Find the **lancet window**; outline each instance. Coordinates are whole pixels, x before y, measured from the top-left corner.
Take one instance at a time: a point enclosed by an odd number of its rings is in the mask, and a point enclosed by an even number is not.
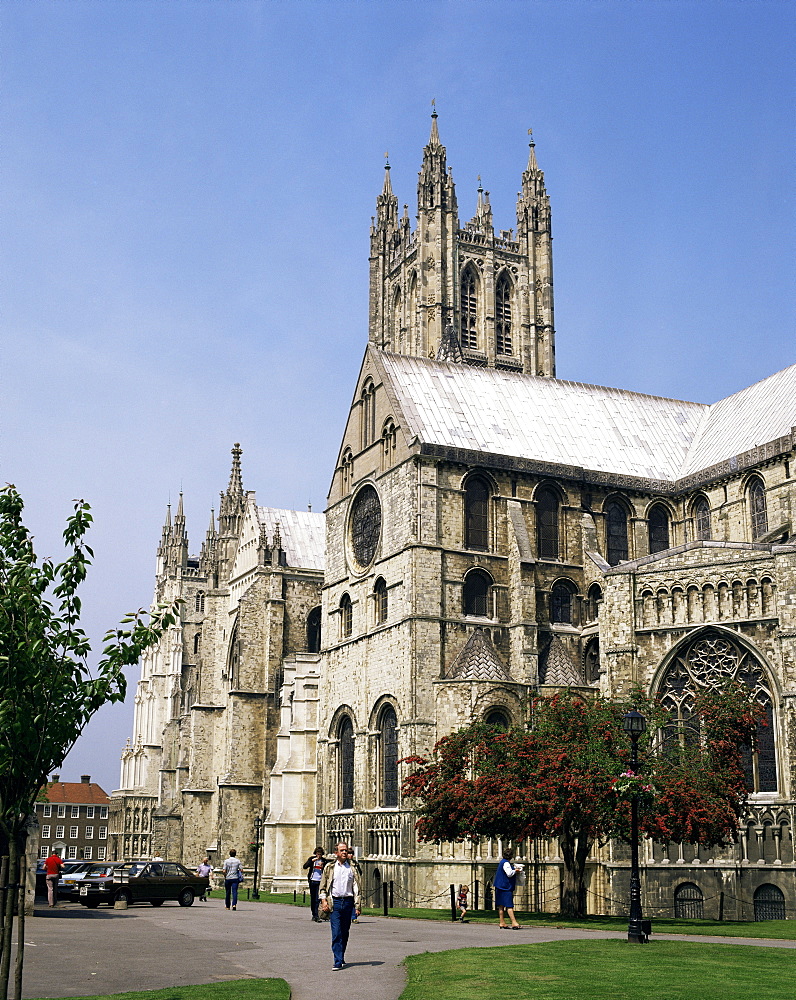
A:
[[[466,267],[462,275],[461,284],[461,308],[460,338],[462,348],[472,350],[478,350],[477,313],[477,279],[471,267]]]
[[[341,598],[339,607],[340,611],[340,629],[342,638],[349,638],[352,633],[353,615],[352,602],[350,596],[346,593]]]
[[[662,733],[663,748],[697,746],[701,737],[701,725],[697,710],[697,696],[700,691],[718,687],[732,681],[742,682],[749,688],[753,699],[761,708],[763,717],[758,724],[753,745],[743,748],[743,763],[749,792],[775,792],[778,788],[773,700],[770,687],[764,668],[747,649],[725,634],[712,630],[704,631],[678,651],[661,680],[658,696],[661,705],[668,712],[670,721]]]
[[[362,449],[374,442],[376,429],[375,418],[375,387],[372,380],[368,379],[363,387],[361,395],[361,437]]]
[[[307,636],[307,649],[308,653],[319,653],[321,648],[321,607],[315,607],[309,613],[306,626]]]
[[[766,497],[764,485],[760,479],[755,478],[749,483],[748,494],[752,534],[753,539],[758,539],[767,533],[768,529]]]
[[[693,517],[695,540],[710,540],[712,536],[711,533],[711,525],[710,508],[708,502],[704,497],[700,497],[695,503],[693,509]]]
[[[469,549],[487,550],[489,546],[489,506],[490,492],[488,484],[481,478],[476,475],[467,480],[465,487],[465,547]]]
[[[552,490],[543,489],[538,492],[536,499],[536,517],[538,557],[542,559],[559,559],[559,501],[557,496]]]
[[[512,285],[508,275],[504,272],[499,277],[496,288],[495,319],[496,353],[500,355],[512,355]]]
[[[350,717],[346,715],[341,720],[338,728],[339,754],[339,809],[352,809],[354,796],[354,736],[353,725]]]
[[[386,705],[381,714],[379,723],[380,759],[381,805],[385,807],[393,807],[398,805],[398,741],[397,718],[394,708]]]
[[[388,615],[388,590],[385,580],[379,576],[374,586],[374,592],[375,620],[377,625],[386,623]]]
[[[670,547],[669,528],[669,514],[666,508],[661,504],[656,504],[649,510],[648,520],[649,550],[650,554],[665,550]]]
[[[628,537],[627,514],[625,509],[619,502],[613,501],[607,504],[605,509],[606,519],[607,552],[606,557],[609,564],[613,566],[628,559]]]

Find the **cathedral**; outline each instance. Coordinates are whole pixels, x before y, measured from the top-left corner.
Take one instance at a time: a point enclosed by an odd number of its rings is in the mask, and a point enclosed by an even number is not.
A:
[[[230,478],[197,555],[189,544],[182,498],[167,515],[157,552],[155,603],[183,599],[181,619],[143,659],[135,697],[134,731],[122,753],[120,789],[112,794],[110,848],[119,859],[161,855],[195,865],[206,853],[218,864],[233,847],[265,891],[302,888],[302,864],[317,842],[329,850],[339,838],[353,844],[364,870],[364,892],[372,898],[391,880],[398,905],[447,905],[449,883],[479,883],[482,904],[502,847],[497,842],[432,845],[417,841],[411,802],[401,800],[402,758],[428,752],[440,737],[476,718],[500,727],[527,722],[532,695],[567,688],[617,697],[640,685],[681,721],[689,719],[698,690],[732,676],[748,683],[766,716],[746,761],[749,802],[735,845],[710,850],[688,843],[643,843],[642,888],[645,914],[761,919],[796,915],[796,868],[793,839],[796,775],[796,431],[796,364],[709,406],[556,378],[550,204],[532,140],[518,195],[516,227],[495,231],[488,193],[479,188],[473,217],[463,223],[435,112],[418,179],[416,226],[393,192],[388,164],[370,230],[370,295],[368,340],[338,454],[324,514],[263,507],[245,486],[241,447],[233,446]],[[596,846],[587,870],[587,912],[626,913],[630,858],[624,844]],[[529,873],[519,908],[558,911],[563,863],[554,840],[520,845]]]

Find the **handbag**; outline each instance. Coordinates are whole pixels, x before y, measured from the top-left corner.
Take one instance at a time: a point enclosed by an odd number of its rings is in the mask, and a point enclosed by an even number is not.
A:
[[[526,876],[524,870],[517,870],[515,878],[515,886],[524,886],[526,883]]]

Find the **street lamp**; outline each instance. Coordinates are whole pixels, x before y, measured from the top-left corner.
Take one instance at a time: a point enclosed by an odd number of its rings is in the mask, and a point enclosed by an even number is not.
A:
[[[642,927],[641,885],[640,878],[638,840],[638,792],[634,790],[631,800],[631,864],[630,887],[630,907],[628,931],[628,942],[645,943],[648,939]],[[646,728],[646,719],[635,708],[623,716],[623,729],[630,737],[632,748],[631,764],[634,775],[638,775],[638,741]]]
[[[260,899],[258,870],[260,841],[260,834],[263,821],[259,815],[254,820],[255,841],[254,846],[255,852],[253,885],[251,896],[255,899]]]

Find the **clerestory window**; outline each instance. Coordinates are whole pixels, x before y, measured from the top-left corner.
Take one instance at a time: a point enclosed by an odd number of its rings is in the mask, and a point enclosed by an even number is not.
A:
[[[466,267],[462,275],[461,284],[461,312],[460,335],[461,345],[463,349],[478,350],[477,317],[477,280],[472,268]]]
[[[512,285],[508,275],[504,272],[499,277],[496,288],[495,319],[496,353],[500,355],[513,355],[512,332]]]
[[[489,506],[490,492],[488,484],[478,476],[470,477],[465,486],[465,547],[469,549],[487,550],[489,546]]]

